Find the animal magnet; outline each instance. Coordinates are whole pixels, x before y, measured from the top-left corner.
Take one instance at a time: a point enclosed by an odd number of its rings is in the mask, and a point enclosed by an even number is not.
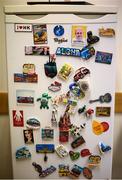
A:
[[[49,109],[48,103],[49,101],[50,98],[51,100],[51,95],[50,97],[47,93],[43,93],[38,99],[37,97],[37,101],[40,101],[40,109],[44,108],[45,110],[45,108],[48,109]]]
[[[92,44],[98,43],[97,42],[101,39],[97,36],[93,35],[92,31],[88,31],[87,34],[87,43],[91,45]]]

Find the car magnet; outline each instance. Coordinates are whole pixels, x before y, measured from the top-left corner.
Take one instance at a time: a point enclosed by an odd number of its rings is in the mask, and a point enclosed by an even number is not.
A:
[[[27,130],[23,130],[24,138],[25,144],[33,144],[34,143],[33,130],[31,129],[25,129]]]
[[[55,36],[58,36],[59,37],[63,35],[64,33],[64,27],[61,25],[56,25],[54,28],[53,33],[54,31]]]
[[[40,109],[43,109],[41,108],[46,109],[44,108],[49,109],[48,103],[49,101],[50,98],[51,100],[51,95],[50,97],[47,93],[43,93],[38,99],[37,97],[37,101],[40,101]]]
[[[28,148],[29,147],[23,146],[25,147],[21,147],[16,150],[16,159],[26,159],[31,158],[31,154]]]
[[[47,28],[46,24],[36,24],[38,25],[33,25],[33,34],[34,44],[47,44]]]
[[[72,161],[76,160],[80,157],[80,153],[79,152],[69,151],[69,154]]]
[[[94,44],[96,43],[101,39],[97,36],[93,35],[92,31],[88,31],[87,34],[87,43],[90,44]]]
[[[21,110],[14,110],[12,111],[13,117],[13,126],[18,127],[23,127],[24,126],[24,122],[23,111]]]
[[[99,63],[110,64],[111,64],[112,60],[112,58],[113,54],[111,53],[98,51],[96,53],[95,62]]]
[[[89,167],[84,167],[83,170],[83,176],[88,179],[92,179],[93,177],[91,169],[87,168]]]
[[[106,143],[100,142],[99,141],[98,146],[99,150],[101,154],[105,154],[103,153],[110,151],[111,149],[111,147],[110,146],[105,144]]]
[[[69,165],[61,164],[59,164],[59,168],[58,173],[60,177],[68,176],[69,172]]]
[[[106,29],[102,27],[102,28],[99,29],[99,36],[104,37],[114,37],[115,35],[115,30],[112,28],[106,28]]]
[[[82,149],[80,153],[82,157],[85,157],[91,155],[90,150],[88,149]]]
[[[107,93],[104,95],[99,96],[99,98],[95,100],[90,100],[89,103],[100,102],[101,103],[105,103],[103,102],[108,103],[110,103],[112,101],[112,97],[110,93]]]
[[[27,119],[26,123],[26,127],[30,129],[39,129],[40,127],[40,121],[38,119],[34,118],[31,118]]]
[[[58,145],[55,150],[59,157],[62,158],[68,156],[68,152],[66,148],[62,145]]]
[[[96,107],[96,117],[110,117],[111,111],[111,107]]]
[[[76,148],[85,143],[85,141],[83,137],[81,136],[80,136],[74,140],[71,144],[72,149],[73,148]]]

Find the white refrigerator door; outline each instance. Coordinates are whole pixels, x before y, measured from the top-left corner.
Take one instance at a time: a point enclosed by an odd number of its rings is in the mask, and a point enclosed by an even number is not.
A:
[[[63,81],[56,77],[53,79],[46,77],[44,71],[44,63],[48,62],[49,56],[25,56],[25,46],[33,46],[34,44],[32,32],[15,32],[14,26],[16,23],[35,24],[47,24],[48,42],[46,45],[50,47],[50,53],[55,53],[58,46],[59,47],[71,47],[71,31],[72,25],[82,25],[87,27],[87,31],[91,30],[94,35],[98,35],[98,29],[103,27],[116,29],[117,22],[115,14],[109,14],[97,19],[85,19],[72,14],[49,14],[39,19],[29,20],[13,15],[6,15],[6,30],[7,52],[8,85],[9,101],[9,106],[11,141],[11,147],[13,167],[13,175],[15,179],[38,179],[39,177],[32,164],[33,161],[41,165],[45,169],[51,165],[54,165],[57,169],[57,170],[46,178],[59,179],[58,172],[58,164],[68,164],[72,168],[74,164],[84,167],[88,166],[88,157],[80,158],[73,162],[68,155],[68,157],[61,159],[56,153],[48,154],[48,160],[45,164],[43,160],[44,155],[36,153],[35,145],[44,143],[55,144],[55,146],[59,145],[59,132],[58,127],[54,129],[54,140],[49,142],[41,139],[41,128],[51,125],[51,109],[52,111],[51,100],[49,103],[49,110],[45,109],[40,110],[39,103],[35,101],[42,93],[47,92],[53,97],[59,95],[68,91],[69,84],[73,82],[73,77],[76,70],[80,67],[87,67],[92,72],[88,78],[90,83],[90,93],[82,100],[78,101],[78,107],[82,107],[84,105],[95,110],[96,106],[107,106],[111,107],[111,113],[110,117],[96,117],[95,112],[91,120],[87,120],[83,115],[78,115],[78,113],[71,117],[71,122],[74,124],[79,125],[86,122],[86,129],[82,133],[86,143],[73,150],[78,152],[87,147],[93,155],[99,155],[98,147],[97,146],[100,141],[104,142],[112,147],[113,147],[113,137],[114,115],[114,103],[115,85],[116,49],[115,37],[110,38],[104,37],[100,37],[100,41],[93,45],[96,51],[109,52],[113,54],[111,65],[98,63],[95,62],[95,56],[94,56],[88,60],[83,60],[82,58],[63,56],[57,56],[56,60],[58,72],[64,63],[68,63],[72,65],[73,69],[73,72],[67,81]],[[95,179],[107,179],[111,178],[112,162],[112,150],[101,156],[102,159],[100,165],[92,170],[94,180]],[[14,83],[14,73],[22,73],[22,66],[26,63],[31,63],[36,65],[36,72],[38,75],[38,83]],[[40,120],[41,126],[40,130],[34,130],[34,144],[27,145],[24,142],[23,130],[26,129],[26,120],[30,117],[35,117]],[[34,92],[35,103],[33,106],[21,105],[17,105],[16,100],[16,90],[33,90]],[[92,120],[98,120],[102,122],[106,121],[109,125],[109,130],[97,136],[92,131]],[[53,30],[56,24],[61,24],[65,30],[64,38],[69,41],[61,44],[54,42],[55,34],[54,36]],[[31,159],[23,160],[16,160],[15,153],[18,148],[23,146],[27,146],[29,149],[32,155]],[[13,127],[13,117],[12,110],[23,110],[24,116],[24,127]],[[106,103],[100,104],[100,102],[89,104],[89,99],[97,99],[101,95],[109,92],[112,96],[112,101],[108,104]],[[48,91],[48,86],[55,81],[58,81],[62,83],[62,87],[60,92],[54,93]],[[58,107],[58,122],[61,115],[64,113],[65,107],[62,105]],[[68,150],[72,150],[71,145],[73,138],[70,136],[69,142],[63,144]],[[79,178],[84,179],[83,174],[81,174]]]

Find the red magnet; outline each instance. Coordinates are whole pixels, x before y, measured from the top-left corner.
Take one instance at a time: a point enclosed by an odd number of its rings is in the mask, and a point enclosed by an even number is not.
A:
[[[101,123],[103,127],[103,132],[106,132],[109,128],[109,124],[107,122],[103,122]]]
[[[81,150],[81,156],[84,157],[91,155],[90,151],[88,150],[90,149],[85,149]]]

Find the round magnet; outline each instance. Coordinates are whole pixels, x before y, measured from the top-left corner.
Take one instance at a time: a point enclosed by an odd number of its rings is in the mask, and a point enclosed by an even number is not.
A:
[[[64,29],[63,26],[59,25],[58,25],[54,27],[54,34],[59,37],[60,35],[61,37],[64,33]]]
[[[106,132],[109,128],[109,124],[107,122],[103,122],[101,123],[103,127],[103,132]]]

